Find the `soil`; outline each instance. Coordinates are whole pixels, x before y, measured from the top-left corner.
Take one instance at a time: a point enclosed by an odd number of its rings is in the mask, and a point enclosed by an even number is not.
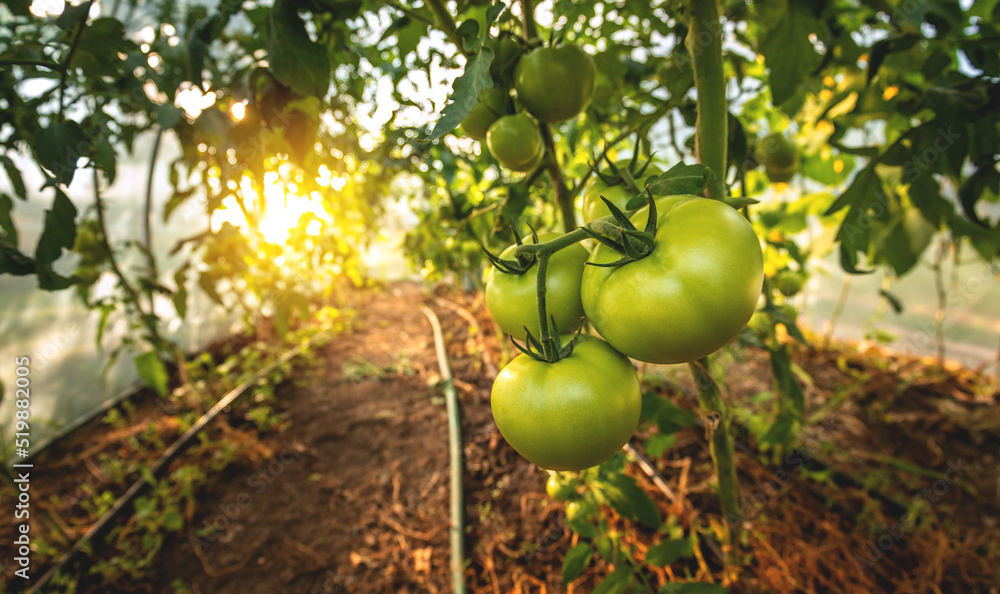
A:
[[[260,433],[235,409],[206,431],[235,445],[236,461],[217,471],[182,507],[184,528],[167,532],[158,557],[142,578],[105,583],[88,574],[93,567],[114,553],[102,543],[73,570],[82,592],[233,593],[450,592],[447,419],[431,326],[418,306],[425,303],[440,317],[460,403],[464,462],[465,582],[472,592],[591,592],[615,567],[597,558],[572,584],[562,584],[564,554],[581,538],[567,528],[564,507],[545,496],[546,474],[519,457],[498,434],[489,411],[489,390],[503,351],[479,295],[404,283],[360,295],[353,328],[327,343],[275,391],[285,429]],[[797,452],[763,451],[754,444],[751,412],[772,406],[761,395],[771,389],[769,359],[760,348],[721,357],[740,422],[738,464],[743,499],[741,570],[724,569],[718,535],[720,521],[704,427],[682,428],[672,448],[651,463],[664,478],[669,497],[634,463],[627,469],[675,527],[699,535],[694,557],[646,573],[654,586],[675,581],[723,582],[735,592],[998,592],[1000,502],[998,394],[974,373],[840,345],[807,348],[789,344],[807,395],[807,415],[822,412],[821,419],[807,426]],[[111,455],[151,460],[179,434],[186,418],[147,395],[138,396],[124,426],[94,421],[38,456],[32,496],[50,520],[32,519],[33,534],[46,534],[48,550],[36,551],[32,574],[39,577],[87,529],[95,516],[86,503],[93,491],[123,492],[132,478],[112,480],[102,462]],[[697,410],[684,368],[647,367],[641,370],[649,388],[682,407]],[[605,508],[609,526],[641,557],[658,536]],[[197,460],[209,467],[214,453],[196,445],[170,468]],[[6,516],[0,520],[0,541],[11,542],[15,529]],[[3,572],[9,592],[21,587],[8,565]],[[123,529],[139,532],[141,525],[122,519]],[[903,520],[906,510],[915,510],[916,524]],[[12,492],[5,484],[0,489],[4,502]]]

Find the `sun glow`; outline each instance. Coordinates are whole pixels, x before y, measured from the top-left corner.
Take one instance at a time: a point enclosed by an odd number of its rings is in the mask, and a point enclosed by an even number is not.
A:
[[[309,214],[314,215],[319,222],[313,220],[306,228],[306,232],[311,235],[318,235],[321,230],[320,225],[332,223],[332,218],[324,208],[321,199],[317,196],[300,196],[290,192],[288,187],[277,182],[269,173],[266,177],[265,196],[265,207],[257,226],[264,240],[269,243],[279,245],[286,243],[292,230],[297,227],[302,216]],[[222,201],[222,207],[215,212],[213,220],[217,228],[226,222],[245,229],[249,225],[235,197],[229,196]],[[249,180],[243,178],[243,196],[256,196]],[[258,204],[245,204],[247,210],[252,213],[258,212]]]

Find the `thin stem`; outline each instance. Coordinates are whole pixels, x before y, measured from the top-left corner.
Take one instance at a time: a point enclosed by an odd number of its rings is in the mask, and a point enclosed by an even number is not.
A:
[[[841,315],[845,307],[851,286],[852,282],[852,277],[848,274],[844,279],[838,299],[831,314],[828,328],[824,338],[824,344],[828,344],[832,337]]]
[[[945,359],[944,320],[946,315],[947,295],[944,284],[943,263],[947,256],[948,248],[948,242],[943,239],[940,242],[933,267],[937,297],[937,305],[934,318],[935,336],[938,363],[939,367],[943,367]]]
[[[561,169],[559,165],[555,143],[551,128],[548,123],[538,123],[549,158],[546,166],[556,191],[556,202],[560,210],[565,232],[569,233],[577,227],[574,203],[575,196],[571,195],[563,180]]]
[[[709,184],[709,197],[721,200],[725,196],[719,194],[721,188],[723,192],[727,169],[728,111],[722,51],[722,30],[718,0],[689,0],[690,11],[689,30],[685,43],[693,59],[695,85],[697,90],[696,150],[699,162],[709,167],[719,179],[719,184]]]
[[[457,47],[458,51],[464,55],[468,56],[461,38],[457,35],[456,24],[453,18],[442,0],[426,0],[426,4],[431,10],[435,17],[437,28],[441,30]]]
[[[95,0],[89,0],[82,14],[72,42],[63,66],[59,87],[59,103],[58,120],[62,121],[65,106],[64,99],[66,84],[72,61],[88,19],[90,10]]]
[[[731,415],[714,380],[709,373],[709,359],[704,358],[689,363],[689,368],[696,383],[700,408],[709,428],[710,452],[716,471],[718,483],[718,494],[725,519],[732,529],[740,516],[738,485],[735,466],[734,443],[730,430]],[[709,420],[713,418],[718,419],[717,425]]]
[[[533,14],[534,8],[531,0],[521,0],[521,8],[522,12],[523,28],[525,39],[530,40],[538,37],[537,29]]]
[[[63,66],[55,62],[26,59],[20,59],[13,58],[9,59],[0,59],[0,66],[9,66],[13,65],[22,66],[33,66],[48,69],[57,72],[63,71]]]
[[[539,340],[543,348],[543,354],[546,360],[554,362],[558,352],[558,345],[553,350],[548,321],[546,302],[547,289],[546,285],[548,264],[552,252],[544,250],[537,254],[536,287],[537,303],[539,323]]]
[[[426,16],[412,9],[410,9],[396,2],[387,2],[388,5],[403,13],[406,16],[411,19],[425,24],[431,26],[436,26],[436,25],[432,17]]]
[[[155,341],[158,349],[164,344],[151,314],[147,314],[143,308],[138,293],[128,280],[116,259],[111,248],[107,230],[103,201],[100,194],[98,170],[94,168],[93,173],[94,197],[98,223],[100,228],[100,234],[104,249],[113,272],[118,279],[120,285],[126,294],[127,301],[136,309],[143,324],[150,333],[150,338]]]
[[[157,265],[153,251],[152,231],[153,201],[153,185],[155,169],[163,134],[163,129],[159,127],[154,142],[149,167],[146,191],[144,221],[144,237],[149,271],[148,271],[151,282],[156,284],[158,277]],[[149,296],[151,311],[153,304],[153,292],[151,291]]]

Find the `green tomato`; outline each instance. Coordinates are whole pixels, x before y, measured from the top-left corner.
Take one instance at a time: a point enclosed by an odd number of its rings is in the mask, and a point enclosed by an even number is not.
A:
[[[543,362],[522,354],[510,362],[498,375],[493,385],[491,401],[493,416],[500,433],[516,451],[537,466],[552,470],[580,470],[600,464],[617,453],[633,434],[638,424],[641,405],[640,383],[631,362],[602,340],[585,335],[576,345],[571,355],[554,363]]]
[[[583,190],[583,222],[589,222],[612,214],[600,196],[607,198],[621,210],[625,210],[633,195],[623,183],[610,186],[595,174],[588,181]],[[662,174],[662,169],[654,164],[650,164],[641,175],[633,176],[640,185],[649,176]],[[629,162],[626,160],[616,163],[616,167],[621,168],[627,167]],[[609,175],[611,172],[601,172]]]
[[[557,473],[549,476],[546,485],[546,493],[552,499],[558,501],[566,501],[577,495],[577,486],[576,481],[570,478],[563,478]]]
[[[658,218],[654,249],[645,258],[616,267],[586,266],[580,291],[585,313],[593,326],[614,348],[635,359],[660,364],[688,362],[705,356],[724,346],[744,328],[755,309],[763,284],[763,261],[760,243],[749,222],[735,210],[719,201],[691,196],[658,200]],[[621,258],[621,254],[604,245],[599,245],[591,255],[590,263],[611,263]],[[641,230],[646,222],[645,208],[634,215],[632,220]],[[659,213],[661,201],[672,206]]]
[[[767,340],[769,336],[772,323],[771,317],[768,312],[762,310],[758,310],[753,313],[746,327],[761,341]]]
[[[503,331],[520,340],[525,340],[525,325],[535,338],[540,338],[537,295],[537,263],[520,275],[505,273],[491,266],[487,273],[485,295],[487,308],[493,318]],[[575,244],[553,254],[549,260],[546,278],[546,310],[550,317],[554,317],[558,331],[562,333],[571,333],[578,327],[583,314],[583,308],[580,298],[581,280],[585,263],[590,253],[580,244]],[[501,259],[513,259],[517,245],[511,245],[500,254]],[[540,233],[539,240],[543,242],[559,237],[557,233]],[[524,238],[525,243],[530,242],[530,238]]]
[[[802,273],[789,270],[782,270],[776,274],[774,279],[775,285],[779,292],[788,297],[798,294],[801,290],[805,281],[805,277]]]
[[[780,133],[772,133],[764,138],[757,147],[757,160],[764,165],[765,172],[772,183],[786,183],[793,178],[799,164],[799,157],[797,148],[794,142]]]
[[[79,280],[79,284],[85,287],[88,287],[94,284],[100,276],[101,272],[96,266],[88,264],[80,264],[73,273]]]
[[[465,134],[472,138],[480,140],[485,139],[490,127],[496,120],[505,115],[511,113],[509,94],[501,87],[490,87],[482,91],[479,95],[477,104],[461,124]]]
[[[491,153],[504,167],[513,171],[529,171],[539,164],[544,154],[544,146],[543,139],[536,123],[531,117],[524,114],[501,116],[490,126],[486,136],[487,146]]]
[[[563,121],[574,117],[583,111],[591,101],[596,86],[596,66],[592,57],[576,45],[563,45],[555,47],[542,47],[534,50],[521,58],[516,67],[515,86],[519,98],[529,112],[541,121],[551,123]]]
[[[494,50],[494,57],[489,66],[489,73],[492,79],[503,86],[509,88],[513,86],[516,67],[523,53],[522,45],[509,36],[505,36],[498,39],[490,39],[486,45]]]

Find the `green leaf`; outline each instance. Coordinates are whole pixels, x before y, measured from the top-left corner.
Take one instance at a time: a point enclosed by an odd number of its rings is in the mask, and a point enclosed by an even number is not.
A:
[[[2,163],[16,195],[22,200],[26,200],[27,196],[26,188],[21,174],[11,159],[5,155],[0,155],[0,163]]]
[[[627,475],[618,474],[603,491],[610,505],[622,516],[637,521],[650,528],[658,528],[661,523],[660,514],[655,504],[648,494],[638,486],[633,478]]]
[[[105,174],[109,184],[114,182],[116,175],[117,155],[113,146],[107,136],[101,135],[96,140],[94,145],[92,158],[95,166]]]
[[[890,306],[896,314],[902,313],[904,308],[902,302],[897,296],[890,292],[884,289],[879,289],[879,295],[886,299]]]
[[[199,285],[208,297],[221,306],[225,307],[225,304],[215,287],[217,279],[206,271],[201,273],[199,277]]]
[[[887,197],[880,178],[875,171],[874,161],[858,173],[851,184],[824,214],[828,216],[846,207],[850,207],[835,238],[840,242],[841,264],[845,271],[855,274],[871,271],[861,271],[857,269],[857,252],[866,251],[870,242],[871,228],[875,220],[884,219],[888,213]]]
[[[668,435],[672,435],[684,427],[696,425],[696,417],[694,413],[689,410],[679,407],[664,399],[664,403],[656,414],[655,421],[661,434]]]
[[[32,148],[38,163],[52,175],[56,183],[67,185],[71,183],[75,172],[78,159],[88,154],[90,150],[90,140],[77,122],[70,120],[51,124],[46,128],[40,129],[36,134]]]
[[[146,385],[152,388],[161,396],[166,396],[168,385],[167,386],[168,378],[166,368],[164,364],[155,351],[149,351],[138,355],[133,359],[140,378]]]
[[[184,110],[174,105],[165,103],[156,107],[154,111],[156,116],[157,123],[164,129],[170,129],[177,125],[184,117]]]
[[[683,557],[689,557],[693,554],[691,540],[684,538],[661,541],[647,551],[645,560],[646,564],[658,567],[664,567],[673,563]]]
[[[0,237],[0,239],[10,246],[16,248],[18,243],[18,234],[10,215],[13,205],[11,198],[8,195],[0,193],[0,228],[4,233],[6,237]]]
[[[716,584],[704,583],[672,583],[664,585],[657,594],[726,594],[730,591],[722,586]]]
[[[825,40],[827,36],[825,25],[814,17],[809,3],[790,2],[781,19],[768,34],[758,48],[765,58],[765,63],[769,71],[773,103],[780,106],[793,96],[804,81],[819,65],[822,57],[816,50],[809,38],[811,34],[817,35],[820,40]]]
[[[427,142],[432,141],[454,130],[469,114],[477,104],[480,92],[493,84],[492,79],[489,74],[489,66],[495,54],[491,48],[484,46],[479,52],[468,59],[463,73],[455,80],[449,104],[442,110],[441,116],[428,136],[420,140]]]
[[[580,543],[568,550],[565,556],[562,568],[563,578],[564,583],[568,584],[581,575],[589,563],[593,555],[593,549],[588,543]]]
[[[615,571],[604,578],[593,591],[592,594],[624,594],[630,590],[631,586],[635,584],[632,568],[626,564],[618,567]]]
[[[682,162],[676,164],[666,172],[658,176],[649,183],[649,191],[656,197],[679,195],[699,195],[706,189],[708,182],[708,168],[700,164],[687,165]]]
[[[46,211],[43,230],[37,244],[34,258],[40,287],[44,290],[62,290],[75,283],[71,278],[64,277],[55,272],[51,266],[62,254],[63,249],[71,249],[75,241],[76,231],[75,219],[77,212],[76,208],[63,191],[57,188],[52,208]]]
[[[163,527],[170,531],[176,531],[181,529],[184,524],[183,516],[175,510],[170,510],[163,514],[162,519]]]
[[[298,15],[296,2],[292,0],[276,0],[270,11],[267,47],[270,70],[277,80],[299,93],[323,98],[329,90],[331,67],[326,49],[323,45],[311,40],[302,19]]]
[[[588,521],[583,520],[567,521],[567,525],[573,533],[579,534],[581,538],[592,539],[597,537],[599,533],[596,527]]]
[[[4,0],[4,3],[14,16],[30,16],[30,8],[31,0]]]
[[[643,445],[647,455],[654,459],[660,457],[675,444],[675,435],[654,434],[644,441]]]
[[[804,394],[795,377],[792,367],[792,363],[786,346],[782,345],[781,347],[770,352],[772,370],[781,398],[791,405],[791,409],[800,418],[804,411],[805,399]]]
[[[166,204],[165,203],[163,214],[163,222],[166,224],[174,211],[188,198],[194,194],[196,188],[190,188],[187,190],[176,190]]]
[[[177,289],[173,292],[172,299],[174,305],[178,316],[182,321],[186,318],[187,306],[187,299],[186,276],[189,265],[188,261],[174,274],[174,279]]]
[[[92,3],[86,2],[81,2],[77,4],[72,4],[68,2],[65,3],[63,12],[56,19],[55,24],[60,28],[64,30],[71,28],[79,21],[87,18]]]

